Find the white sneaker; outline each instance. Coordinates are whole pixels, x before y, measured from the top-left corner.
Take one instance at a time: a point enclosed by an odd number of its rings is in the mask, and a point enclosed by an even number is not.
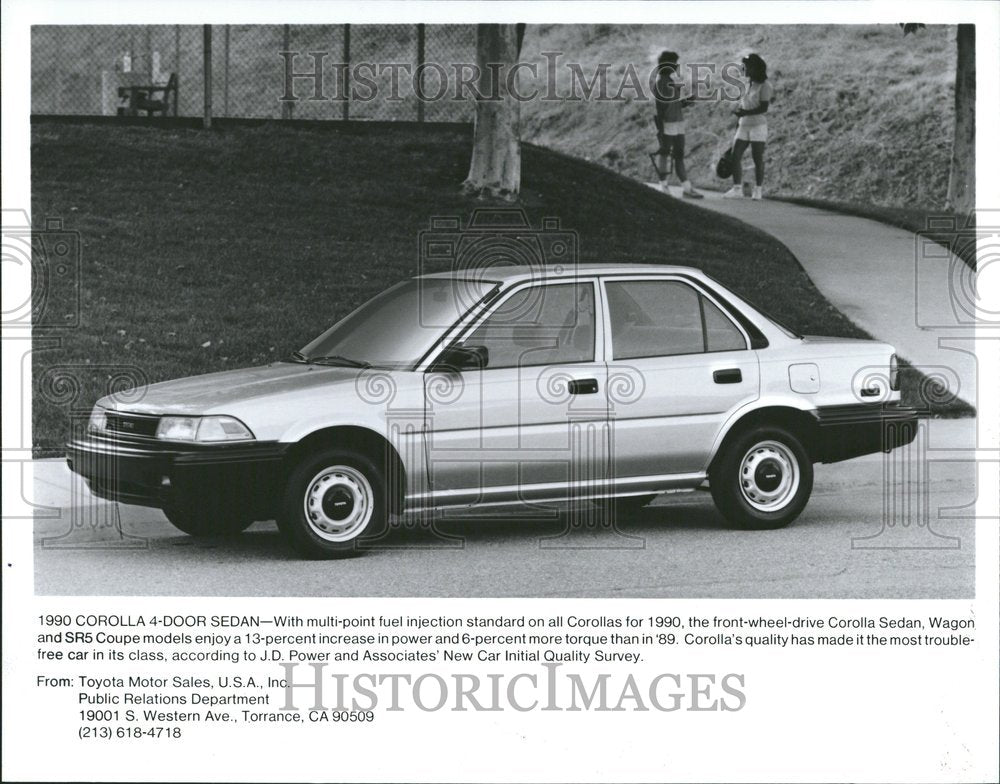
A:
[[[735,185],[723,194],[723,198],[730,199],[743,199],[743,190],[742,185]]]
[[[661,181],[658,183],[658,187],[661,192],[669,196],[673,196],[669,186],[666,181]]]
[[[762,200],[763,196],[762,191],[762,186],[755,186],[753,190],[752,199],[755,200]]]
[[[692,185],[690,181],[685,181],[682,186],[682,196],[686,198],[697,199],[703,199],[703,194],[697,191]]]

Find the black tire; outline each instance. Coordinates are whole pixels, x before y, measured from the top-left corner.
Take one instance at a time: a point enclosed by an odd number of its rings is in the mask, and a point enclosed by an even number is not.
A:
[[[309,455],[294,467],[287,481],[277,520],[279,529],[288,543],[298,554],[311,559],[324,559],[351,557],[364,553],[363,543],[384,533],[389,521],[384,468],[367,456],[342,449],[329,448]],[[314,511],[307,517],[307,503]]]
[[[164,507],[163,511],[168,520],[183,533],[198,538],[239,535],[255,521],[240,513],[217,508],[217,504],[196,504],[175,502]]]
[[[759,426],[738,434],[722,446],[723,451],[715,461],[710,471],[710,489],[716,506],[726,519],[736,527],[753,530],[766,530],[787,526],[802,512],[810,496],[813,482],[813,465],[805,449],[794,434],[779,426]]]

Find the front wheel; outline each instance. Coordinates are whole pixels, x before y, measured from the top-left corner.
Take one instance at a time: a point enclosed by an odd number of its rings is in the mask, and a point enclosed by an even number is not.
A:
[[[278,520],[279,529],[290,545],[300,554],[308,558],[342,558],[360,554],[359,544],[362,537],[371,538],[385,531],[388,524],[387,499],[383,471],[367,456],[341,450],[328,449],[304,459],[292,472],[288,480]]]
[[[716,506],[731,523],[742,528],[759,530],[779,528],[789,524],[803,511],[811,493],[813,478],[812,463],[800,441],[784,428],[764,426],[752,429],[738,436],[727,445],[710,472],[710,488]]]

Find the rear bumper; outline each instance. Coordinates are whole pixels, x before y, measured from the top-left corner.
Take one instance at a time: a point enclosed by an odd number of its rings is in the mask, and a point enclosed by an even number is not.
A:
[[[857,404],[853,405],[821,407],[812,412],[816,422],[816,435],[812,457],[818,462],[830,463],[878,452],[888,452],[895,448],[911,443],[916,436],[918,420],[915,410],[896,405]]]
[[[196,502],[210,494],[261,519],[272,510],[276,490],[279,486],[286,445],[275,442],[227,445],[181,445],[138,440],[121,441],[88,436],[67,444],[67,462],[71,470],[85,478],[92,492],[99,497],[131,504],[160,508],[175,502]]]

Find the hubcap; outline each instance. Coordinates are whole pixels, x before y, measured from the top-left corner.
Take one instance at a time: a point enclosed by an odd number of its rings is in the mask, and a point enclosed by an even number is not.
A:
[[[361,472],[349,466],[338,465],[324,468],[309,482],[304,498],[304,510],[305,518],[313,532],[319,537],[332,542],[350,541],[360,535],[370,522],[373,511],[374,494],[370,483]]]
[[[765,458],[759,462],[754,473],[757,486],[764,492],[773,492],[780,484],[782,477],[782,467],[779,462],[771,458]]]
[[[740,490],[744,498],[752,508],[765,512],[778,511],[786,506],[794,496],[799,486],[800,473],[797,459],[786,445],[775,441],[767,441],[756,444],[748,451],[741,462],[739,473]]]
[[[322,504],[323,513],[329,518],[336,521],[342,521],[348,518],[353,510],[354,506],[354,500],[352,494],[340,486],[336,486],[327,490],[323,497]]]

